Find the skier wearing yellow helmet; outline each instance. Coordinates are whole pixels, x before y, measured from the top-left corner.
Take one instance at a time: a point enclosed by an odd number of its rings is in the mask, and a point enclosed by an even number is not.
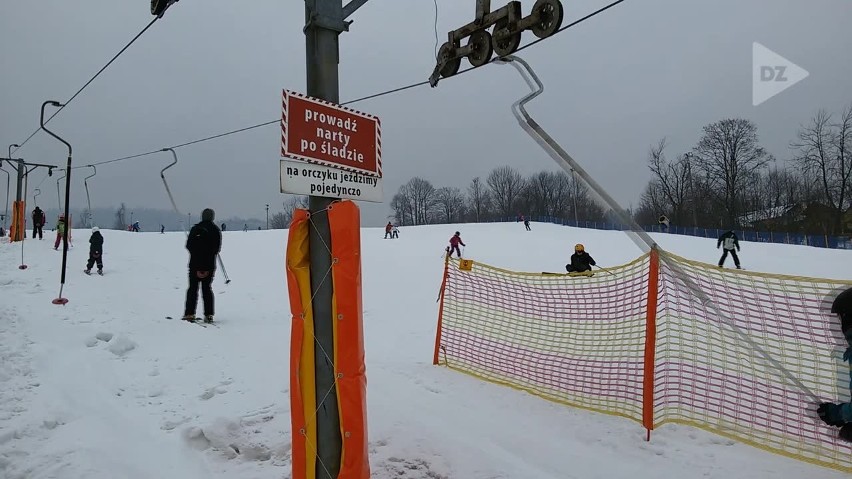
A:
[[[569,273],[591,271],[591,266],[596,265],[595,260],[586,252],[582,244],[576,244],[574,248],[575,252],[571,257],[571,262],[566,265],[566,269]]]

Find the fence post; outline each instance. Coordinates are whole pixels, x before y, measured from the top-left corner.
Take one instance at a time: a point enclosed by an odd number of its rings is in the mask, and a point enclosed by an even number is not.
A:
[[[643,393],[643,425],[647,431],[646,441],[650,441],[650,434],[654,427],[654,388],[656,333],[656,320],[659,282],[659,253],[656,244],[650,251],[649,261],[648,292],[646,310],[646,326],[644,356]]]
[[[439,356],[440,342],[442,327],[442,319],[444,307],[444,302],[445,290],[449,274],[448,270],[450,257],[448,252],[445,256],[445,267],[442,281],[439,294],[439,299],[440,301],[436,336],[433,360],[433,365],[437,365],[439,362]]]

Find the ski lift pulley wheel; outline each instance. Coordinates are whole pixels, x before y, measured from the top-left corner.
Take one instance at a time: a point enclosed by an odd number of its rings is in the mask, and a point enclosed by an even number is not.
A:
[[[540,38],[545,38],[554,34],[560,27],[562,23],[564,14],[563,6],[559,0],[537,0],[533,7],[533,14],[539,15],[539,21],[530,28],[536,36]]]
[[[477,67],[487,64],[491,58],[493,53],[493,49],[491,40],[491,36],[489,32],[485,30],[480,30],[471,34],[468,45],[471,47],[471,51],[468,56],[468,59],[472,66]]]
[[[513,34],[509,34],[509,22],[507,18],[501,18],[495,25],[493,32],[495,36],[501,37],[497,39],[492,36],[493,49],[496,54],[501,57],[509,55],[513,53],[519,48],[522,38],[522,32],[520,31]]]
[[[445,42],[441,47],[438,54],[438,63],[442,65],[439,71],[442,77],[446,78],[455,75],[459,71],[461,63],[461,58],[453,58],[455,52],[456,46],[449,42]]]

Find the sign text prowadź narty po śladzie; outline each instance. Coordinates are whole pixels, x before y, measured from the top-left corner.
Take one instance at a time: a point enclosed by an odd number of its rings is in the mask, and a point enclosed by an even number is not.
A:
[[[339,168],[347,169],[368,175],[381,177],[380,146],[380,127],[376,117],[351,110],[344,107],[286,91],[283,97],[282,156]]]

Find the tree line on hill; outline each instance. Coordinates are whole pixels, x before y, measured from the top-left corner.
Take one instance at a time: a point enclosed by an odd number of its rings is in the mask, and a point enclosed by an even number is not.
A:
[[[689,151],[670,154],[665,137],[651,146],[646,155],[651,177],[635,208],[628,212],[642,225],[656,224],[661,216],[666,216],[672,225],[691,227],[751,229],[834,235],[847,234],[852,228],[852,108],[851,104],[837,114],[821,110],[800,127],[796,137],[789,142],[789,156],[784,166],[760,145],[757,127],[752,121],[740,118],[724,119],[704,126],[698,141]],[[520,214],[530,217],[546,216],[582,221],[613,221],[606,207],[599,203],[577,175],[570,173],[544,171],[525,177],[511,166],[502,166],[492,170],[484,179],[476,177],[464,188],[435,186],[426,179],[415,177],[399,188],[389,204],[394,222],[401,226],[440,223],[479,222],[516,218]]]

